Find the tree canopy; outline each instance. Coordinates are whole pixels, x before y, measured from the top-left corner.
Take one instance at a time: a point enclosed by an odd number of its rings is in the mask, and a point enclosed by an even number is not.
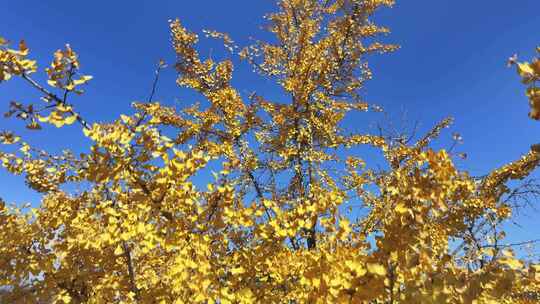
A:
[[[43,151],[7,129],[0,134],[0,162],[9,173],[24,176],[28,187],[43,194],[40,206],[29,210],[0,201],[0,302],[11,303],[534,303],[540,298],[540,265],[518,258],[511,245],[504,243],[503,222],[512,216],[514,199],[528,192],[511,181],[527,178],[540,163],[540,149],[535,145],[521,157],[478,178],[454,166],[454,156],[449,150],[432,148],[431,143],[453,121],[448,117],[419,138],[353,132],[342,123],[352,112],[382,111],[378,106],[365,102],[360,93],[371,76],[367,58],[399,49],[379,38],[390,30],[374,23],[371,17],[379,8],[393,6],[393,0],[279,0],[277,11],[266,16],[266,28],[273,38],[240,47],[225,32],[205,31],[207,37],[221,40],[229,55],[249,63],[257,74],[277,83],[287,97],[274,101],[255,92],[245,97],[232,83],[233,61],[201,57],[197,48],[198,35],[186,29],[179,20],[169,21],[175,63],[158,62],[151,94],[147,101],[132,103],[135,113],[107,123],[92,123],[77,111],[76,100],[93,77],[83,74],[77,53],[68,45],[54,53],[52,62],[45,70],[49,81],[40,84],[32,75],[39,70],[24,40],[15,47],[0,36],[0,81],[22,81],[42,95],[40,103],[11,102],[6,116],[22,120],[29,129],[46,134],[45,126],[79,125],[85,137],[93,141],[87,152],[77,155],[67,150],[58,155]],[[153,99],[161,71],[170,66],[177,71],[177,85],[197,92],[205,101],[182,108],[166,106]],[[520,63],[511,58],[526,85],[531,107],[530,118],[540,119],[540,60]],[[361,154],[365,147],[384,155],[384,163],[377,164]],[[209,177],[204,188],[196,185],[194,181],[203,172]]]

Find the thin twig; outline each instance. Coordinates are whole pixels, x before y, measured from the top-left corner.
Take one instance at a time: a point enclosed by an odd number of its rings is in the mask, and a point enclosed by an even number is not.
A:
[[[157,89],[157,85],[159,80],[160,73],[163,68],[167,66],[160,60],[157,67],[155,71],[155,75],[151,90],[151,92],[147,100],[147,104],[151,102],[154,96]],[[139,126],[144,120],[148,114],[145,110],[143,114],[135,124],[135,128]]]
[[[26,74],[22,74],[22,78],[32,85],[34,87],[46,95],[46,97],[53,100],[58,105],[66,105],[65,100],[62,99],[57,96],[46,89]],[[69,113],[76,116],[76,120],[86,129],[91,129],[88,123],[77,113],[71,109],[69,109],[68,113]]]
[[[123,244],[124,254],[127,264],[130,283],[131,288],[130,286],[131,291],[135,294],[135,300],[138,302],[140,299],[140,294],[139,290],[136,285],[135,274],[132,261],[131,252],[128,243],[124,241],[121,243]]]
[[[540,242],[540,239],[536,239],[532,240],[513,243],[505,244],[490,244],[480,246],[483,248],[489,247],[494,248],[504,248],[520,246],[531,244],[538,243]]]

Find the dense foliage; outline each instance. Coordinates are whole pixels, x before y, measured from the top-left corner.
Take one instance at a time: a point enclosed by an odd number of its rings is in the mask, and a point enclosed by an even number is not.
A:
[[[134,104],[136,112],[109,123],[91,123],[75,110],[75,98],[93,77],[81,74],[78,56],[69,46],[56,52],[47,73],[47,85],[38,83],[31,75],[39,70],[23,40],[16,48],[0,37],[0,82],[17,78],[43,94],[40,105],[12,102],[6,116],[18,118],[38,133],[47,123],[59,127],[77,123],[93,143],[87,153],[52,155],[37,148],[10,131],[0,132],[0,163],[11,173],[24,176],[29,188],[44,194],[40,205],[30,211],[0,203],[0,303],[534,303],[540,290],[540,266],[517,258],[510,245],[504,245],[501,223],[512,215],[510,181],[526,178],[540,163],[540,154],[535,147],[516,160],[479,178],[457,169],[449,151],[430,149],[430,142],[452,122],[447,118],[418,140],[350,132],[342,121],[351,112],[378,111],[378,107],[365,103],[358,93],[371,75],[365,57],[394,51],[398,47],[377,41],[390,30],[372,23],[371,15],[382,6],[392,6],[393,0],[279,0],[277,12],[267,15],[267,28],[274,38],[241,48],[226,34],[207,30],[206,35],[221,40],[232,55],[250,63],[257,73],[276,82],[288,96],[282,100],[270,100],[256,93],[244,97],[231,83],[233,62],[201,58],[196,48],[198,36],[184,28],[178,19],[170,22],[178,85],[199,92],[206,102],[181,109],[165,106],[152,99]],[[531,118],[540,118],[540,92],[534,85],[540,78],[540,61],[516,64],[525,83],[530,84]],[[386,163],[376,166],[359,154],[367,146],[380,152]],[[203,188],[196,186],[197,174],[215,170]],[[159,62],[154,89],[165,62]],[[68,191],[74,183],[83,191]]]

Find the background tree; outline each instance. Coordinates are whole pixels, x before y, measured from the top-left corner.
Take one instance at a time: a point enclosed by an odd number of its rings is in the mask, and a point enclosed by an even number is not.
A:
[[[207,30],[206,35],[222,40],[227,50],[250,63],[259,74],[275,81],[286,92],[283,100],[270,100],[256,93],[243,97],[232,84],[233,61],[201,58],[196,48],[199,36],[185,29],[177,19],[170,23],[178,85],[199,92],[205,102],[181,109],[165,106],[153,100],[163,62],[159,62],[148,102],[133,103],[137,112],[109,123],[89,123],[75,110],[72,100],[93,77],[81,74],[78,56],[69,46],[56,52],[47,73],[49,89],[32,78],[37,66],[23,40],[16,50],[0,40],[0,82],[17,76],[42,94],[43,104],[11,103],[7,115],[24,120],[30,129],[40,130],[43,123],[60,126],[78,123],[93,144],[88,152],[77,156],[68,151],[56,156],[33,147],[11,132],[2,132],[0,139],[7,147],[0,155],[1,163],[10,173],[24,175],[29,187],[44,194],[40,207],[27,211],[1,203],[0,268],[1,301],[12,303],[133,303],[326,303],[531,303],[538,300],[540,266],[516,258],[510,244],[502,244],[501,223],[513,213],[510,200],[518,195],[508,182],[527,177],[540,163],[540,155],[535,148],[516,160],[478,179],[456,168],[447,150],[434,150],[428,146],[452,120],[445,119],[416,141],[375,134],[354,133],[344,128],[342,121],[350,111],[379,111],[378,107],[365,103],[358,93],[371,76],[366,56],[394,51],[398,46],[380,43],[378,38],[390,31],[373,23],[370,18],[378,8],[394,4],[389,0],[279,0],[278,11],[267,16],[267,28],[274,38],[241,48],[226,34]],[[385,164],[371,164],[351,150],[357,146],[374,148],[384,156]],[[214,170],[205,190],[194,185],[195,175]],[[81,192],[67,191],[73,183],[85,189]],[[362,213],[348,213],[347,207],[361,208]]]

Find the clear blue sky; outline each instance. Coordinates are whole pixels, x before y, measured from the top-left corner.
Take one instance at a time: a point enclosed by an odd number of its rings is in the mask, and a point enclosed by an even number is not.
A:
[[[540,44],[538,6],[538,0],[502,1],[472,0],[408,1],[401,0],[393,9],[381,11],[375,19],[393,30],[387,40],[402,45],[402,49],[391,55],[373,58],[374,80],[368,84],[365,93],[366,98],[383,106],[396,115],[405,109],[411,121],[418,120],[423,131],[449,114],[456,119],[453,129],[461,134],[465,141],[458,151],[467,152],[469,158],[458,165],[476,175],[515,159],[528,150],[530,144],[540,142],[540,124],[527,118],[528,104],[516,73],[504,66],[508,57],[517,52],[522,58],[531,58],[535,47]],[[227,32],[240,44],[248,44],[248,37],[261,37],[262,15],[274,9],[272,0],[240,1],[101,1],[36,1],[30,1],[1,1],[2,23],[0,35],[13,41],[25,38],[41,69],[50,62],[52,52],[68,42],[80,54],[83,73],[94,75],[86,95],[75,100],[76,108],[89,121],[106,121],[116,118],[120,113],[128,112],[131,101],[145,99],[149,92],[155,64],[159,58],[174,59],[170,45],[167,20],[179,17],[187,27],[197,32],[205,28]],[[56,151],[66,148],[81,150],[88,143],[80,141],[80,129],[75,126],[59,130],[49,128],[42,133],[29,134],[29,141],[34,145]],[[155,98],[167,104],[181,103],[188,104],[196,100],[194,96],[178,89],[174,84],[174,72],[170,70],[164,72]],[[0,171],[0,196],[11,202],[36,201],[38,197],[25,189],[23,182]],[[22,82],[16,80],[0,85],[0,104],[3,112],[12,99],[25,102],[36,101],[37,96]],[[254,90],[267,95],[276,94],[266,82],[253,79],[245,70],[235,74],[235,81],[247,92]],[[540,238],[540,228],[534,228],[535,219],[540,215],[537,211],[524,220],[523,228],[513,228],[512,240]],[[13,129],[24,135],[28,134],[20,123],[0,119],[0,129]],[[203,41],[201,55],[208,55],[210,46],[220,53],[216,46]],[[444,147],[450,135],[447,131],[442,141]]]

